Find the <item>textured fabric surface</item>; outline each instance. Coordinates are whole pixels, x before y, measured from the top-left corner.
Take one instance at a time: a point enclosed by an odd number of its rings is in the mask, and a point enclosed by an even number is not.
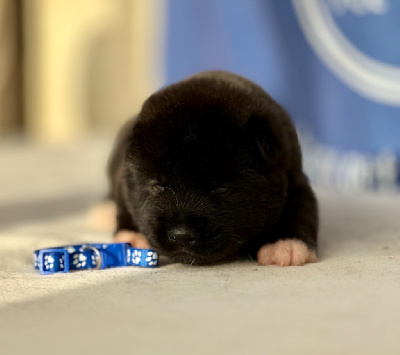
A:
[[[39,248],[85,242],[110,242],[109,234],[90,231],[87,226],[87,209],[102,193],[104,186],[103,166],[109,145],[103,142],[94,142],[83,145],[51,149],[7,146],[0,149],[0,333],[1,354],[81,353],[106,354],[112,353],[209,354],[339,354],[399,354],[400,345],[400,199],[396,197],[372,195],[345,195],[333,192],[318,191],[321,208],[320,262],[302,267],[261,267],[251,261],[204,267],[192,267],[171,263],[156,269],[145,269],[133,267],[42,276],[32,266],[32,250]]]

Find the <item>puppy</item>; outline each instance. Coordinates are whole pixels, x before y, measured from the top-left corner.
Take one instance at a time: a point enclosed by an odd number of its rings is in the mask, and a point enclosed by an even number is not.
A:
[[[283,266],[303,264],[316,261],[318,218],[316,199],[302,170],[301,152],[296,132],[287,113],[261,88],[245,78],[225,72],[215,71],[201,73],[160,90],[147,99],[137,117],[130,121],[121,129],[109,165],[109,176],[111,184],[110,198],[115,202],[117,209],[117,221],[115,241],[126,241],[137,247],[152,247],[177,262],[199,265],[220,262],[242,256],[255,256],[261,265],[276,264]]]

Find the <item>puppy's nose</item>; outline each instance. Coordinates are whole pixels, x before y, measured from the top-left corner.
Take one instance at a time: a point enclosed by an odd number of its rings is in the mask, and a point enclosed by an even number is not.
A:
[[[168,231],[167,233],[169,240],[176,243],[185,244],[193,243],[196,239],[196,237],[194,231],[190,229],[185,226],[176,226]]]

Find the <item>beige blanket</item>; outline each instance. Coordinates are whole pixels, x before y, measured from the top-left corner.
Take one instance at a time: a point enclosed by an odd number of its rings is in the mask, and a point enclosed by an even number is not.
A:
[[[87,227],[86,211],[101,194],[105,185],[103,167],[109,144],[102,142],[91,142],[72,147],[61,147],[50,149],[5,145],[0,150],[0,354],[170,354],[400,354],[400,198],[386,195],[353,195],[322,191],[318,192],[321,208],[320,262],[302,267],[281,268],[276,266],[262,267],[251,261],[206,267],[191,267],[173,264],[150,270],[133,267],[42,276],[32,267],[32,251],[37,248],[88,241],[110,241],[109,234],[90,231]]]

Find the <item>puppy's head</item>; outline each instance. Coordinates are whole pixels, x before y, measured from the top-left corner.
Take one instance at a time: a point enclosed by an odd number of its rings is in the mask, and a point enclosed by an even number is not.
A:
[[[128,208],[138,223],[140,231],[147,237],[152,245],[179,262],[198,264],[212,263],[235,254],[244,243],[277,221],[284,207],[287,188],[284,145],[281,141],[280,128],[265,119],[265,115],[278,115],[282,113],[272,101],[268,104],[242,91],[210,80],[189,81],[171,86],[151,96],[145,103],[134,128],[125,164],[125,185]]]

